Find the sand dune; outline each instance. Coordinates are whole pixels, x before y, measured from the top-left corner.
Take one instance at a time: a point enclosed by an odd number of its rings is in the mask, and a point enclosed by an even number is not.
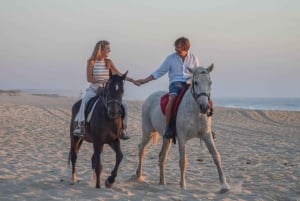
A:
[[[75,98],[43,96],[36,96],[19,93],[15,94],[1,93],[0,98],[0,200],[295,200],[300,200],[300,112],[250,110],[222,108],[216,107],[213,119],[213,127],[217,134],[216,145],[221,155],[223,167],[231,190],[224,194],[219,194],[220,185],[216,168],[204,144],[200,144],[199,139],[189,140],[187,148],[188,157],[187,180],[187,190],[181,190],[179,185],[180,173],[178,162],[178,145],[173,145],[167,162],[166,171],[167,185],[163,186],[158,184],[159,179],[158,156],[161,143],[161,138],[158,145],[149,144],[145,158],[144,171],[145,182],[140,182],[130,179],[135,173],[138,162],[138,145],[141,135],[140,114],[142,102],[128,101],[129,113],[129,121],[128,132],[132,138],[128,141],[121,141],[124,155],[113,189],[104,188],[104,182],[114,164],[114,152],[106,145],[102,157],[103,169],[101,177],[101,189],[95,189],[90,159],[92,154],[92,144],[84,143],[80,151],[77,166],[79,182],[71,186],[71,169],[67,165],[67,161],[70,143],[69,136],[69,124],[71,112],[71,106],[76,100]]]

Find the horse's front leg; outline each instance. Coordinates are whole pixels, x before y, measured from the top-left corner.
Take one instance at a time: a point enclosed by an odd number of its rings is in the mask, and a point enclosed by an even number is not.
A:
[[[96,188],[100,188],[100,177],[102,169],[102,167],[100,155],[103,149],[103,144],[100,144],[96,142],[94,142],[93,145],[94,148],[94,152],[92,158],[92,169],[94,169],[96,176]]]
[[[204,134],[203,139],[207,147],[213,158],[215,164],[216,164],[219,176],[219,179],[221,184],[221,188],[220,193],[224,193],[228,191],[230,188],[230,187],[227,183],[225,175],[223,171],[221,163],[221,159],[220,155],[215,146],[214,141],[212,138],[212,134],[206,133],[208,134]]]
[[[117,177],[117,173],[120,163],[121,162],[123,158],[123,154],[120,147],[120,139],[115,140],[114,142],[110,144],[111,148],[115,151],[116,155],[116,161],[115,166],[112,172],[111,171],[111,176],[110,176],[106,179],[105,184],[107,188],[111,188],[114,182],[116,177]]]
[[[142,175],[143,175],[142,166],[143,166],[146,149],[146,146],[152,138],[150,132],[143,132],[142,139],[139,145],[138,144],[139,154],[139,162],[138,167],[136,171],[136,179],[139,181],[143,181],[144,179]]]
[[[170,150],[171,144],[171,140],[167,139],[163,139],[163,142],[161,150],[159,154],[159,158],[160,174],[160,183],[158,183],[164,185],[166,184],[165,175],[165,164],[168,154]]]
[[[186,172],[187,164],[186,153],[185,142],[181,140],[180,139],[178,143],[179,145],[179,156],[180,154],[179,164],[181,172],[181,176],[180,185],[182,189],[186,189]]]

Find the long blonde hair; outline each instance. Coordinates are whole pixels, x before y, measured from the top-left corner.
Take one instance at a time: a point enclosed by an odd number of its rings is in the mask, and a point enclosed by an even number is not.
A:
[[[102,54],[101,56],[103,49],[104,51],[105,46],[109,45],[110,43],[108,41],[104,40],[101,40],[97,42],[95,46],[92,54],[90,58],[88,59],[91,60],[97,60],[95,59],[99,56],[102,57]]]
[[[99,55],[101,57],[103,56],[101,55],[103,50],[104,50],[105,46],[109,45],[111,44],[107,41],[105,40],[101,40],[97,42],[95,46],[92,54],[88,61],[90,62],[91,61],[95,61]],[[104,58],[105,64],[106,67],[109,68],[108,59],[106,58]]]

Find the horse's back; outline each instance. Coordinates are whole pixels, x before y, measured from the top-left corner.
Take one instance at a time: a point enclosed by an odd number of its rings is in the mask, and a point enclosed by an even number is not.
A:
[[[144,132],[148,132],[157,131],[161,133],[162,131],[165,127],[165,117],[162,112],[161,109],[160,105],[161,97],[168,92],[163,91],[157,91],[148,96],[147,98],[144,102],[142,108],[142,128]]]
[[[143,114],[145,110],[146,111],[149,111],[149,108],[153,108],[154,107],[158,105],[156,104],[160,104],[160,101],[161,97],[167,92],[162,91],[158,91],[154,92],[146,98],[146,99],[143,104],[142,108]]]

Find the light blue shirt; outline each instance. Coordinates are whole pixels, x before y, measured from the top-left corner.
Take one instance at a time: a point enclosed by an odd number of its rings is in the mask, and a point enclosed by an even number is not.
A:
[[[193,68],[199,66],[199,61],[197,57],[193,54],[189,52],[188,53],[184,61],[184,63],[182,59],[176,52],[175,52],[166,57],[166,58],[159,68],[152,73],[152,76],[156,79],[157,79],[168,73],[169,80],[169,84],[176,81],[180,81],[185,82],[190,79],[191,79],[192,75],[188,70],[187,67]]]

